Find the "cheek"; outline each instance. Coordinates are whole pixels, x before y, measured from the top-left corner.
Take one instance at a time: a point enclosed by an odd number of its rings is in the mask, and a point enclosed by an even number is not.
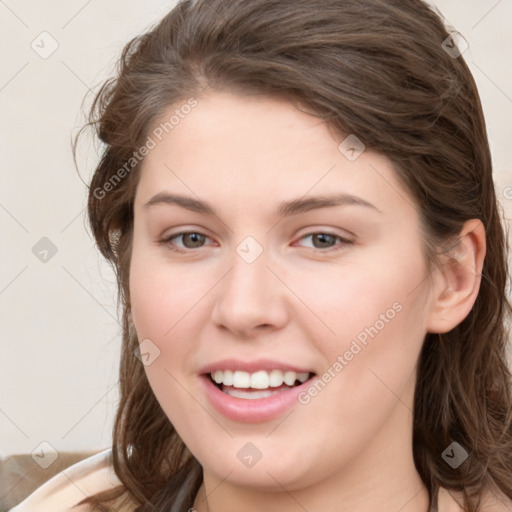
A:
[[[427,272],[420,253],[413,247],[402,247],[401,251],[380,252],[378,261],[354,261],[318,279],[309,279],[306,284],[298,279],[292,286],[305,303],[313,305],[314,316],[308,313],[300,318],[301,327],[316,344],[323,357],[325,374],[321,378],[331,390],[323,396],[335,405],[341,396],[356,416],[359,408],[378,401],[373,411],[377,416],[390,408],[395,397],[388,389],[393,389],[400,395],[409,385],[426,332],[427,296],[424,279]]]
[[[138,251],[135,246],[130,269],[130,292],[132,316],[139,343],[146,343],[150,347],[157,346],[154,350],[158,355],[151,364],[144,367],[151,385],[159,401],[173,402],[178,403],[183,399],[183,407],[190,397],[182,394],[183,390],[178,383],[196,373],[198,365],[197,356],[201,338],[201,331],[210,316],[207,311],[208,301],[204,299],[217,280],[209,274],[202,273],[191,265],[189,271],[163,260],[161,255],[155,256],[154,251]]]
[[[420,254],[415,247],[405,247],[400,250],[392,248],[387,250],[368,252],[368,257],[359,254],[342,259],[339,264],[323,265],[318,264],[305,272],[287,272],[286,277],[287,282],[296,295],[306,307],[299,305],[304,314],[296,315],[294,321],[302,322],[302,327],[310,331],[311,339],[321,339],[323,351],[328,354],[340,353],[340,350],[348,349],[351,341],[356,338],[363,343],[375,337],[383,338],[386,332],[395,334],[402,329],[409,329],[414,325],[422,327],[420,320],[424,303],[424,288],[418,286],[424,278],[426,272]],[[395,338],[388,343],[400,343],[400,338]],[[408,254],[409,258],[404,258],[404,254]]]
[[[183,377],[192,371],[198,336],[194,334],[198,324],[196,316],[199,310],[197,294],[205,292],[204,288],[190,283],[189,277],[168,269],[168,267],[154,261],[150,263],[150,254],[145,258],[143,253],[134,251],[130,272],[130,294],[133,321],[142,351],[150,349],[151,361],[143,366],[154,394],[168,418],[181,435],[193,421],[199,421],[201,410],[185,389]]]
[[[196,307],[207,292],[210,286],[206,280],[198,277],[198,273],[187,272],[162,260],[161,254],[155,255],[155,251],[147,251],[140,249],[135,245],[130,268],[130,292],[132,315],[139,336],[164,340],[170,338],[176,329],[182,327],[182,322],[188,315],[196,313]]]

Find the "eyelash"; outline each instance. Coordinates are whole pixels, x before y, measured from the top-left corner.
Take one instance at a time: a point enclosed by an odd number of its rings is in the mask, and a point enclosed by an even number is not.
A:
[[[352,245],[353,242],[338,235],[325,231],[316,231],[318,232],[313,232],[303,235],[299,240],[320,234],[329,236],[342,242],[338,248],[328,248],[325,250],[317,248],[310,248],[324,253],[329,252],[336,252],[341,250],[347,245]],[[159,242],[161,244],[168,245],[170,249],[175,252],[184,253],[194,252],[194,249],[177,249],[175,245],[170,241],[176,238],[189,234],[197,234],[209,238],[208,236],[200,232],[196,231],[184,231],[182,232],[176,233],[164,239]]]

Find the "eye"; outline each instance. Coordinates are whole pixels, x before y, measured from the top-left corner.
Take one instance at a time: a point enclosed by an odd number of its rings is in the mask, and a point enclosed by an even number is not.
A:
[[[187,252],[186,249],[191,249],[200,248],[207,238],[208,239],[210,238],[205,235],[198,232],[191,231],[189,232],[182,232],[174,234],[160,241],[160,243],[169,245],[171,249],[180,252]],[[176,244],[172,241],[175,239],[180,239],[178,238],[182,238],[183,248],[175,248]]]
[[[201,248],[209,237],[199,232],[190,231],[188,232],[180,232],[172,235],[160,241],[160,243],[170,246],[170,249],[178,252],[186,252],[193,249]],[[315,232],[302,236],[300,240],[311,238],[313,245],[312,249],[330,249],[335,246],[334,251],[340,250],[346,245],[354,243],[349,240],[337,235],[326,232]],[[182,245],[181,248],[173,241],[181,238]],[[336,241],[339,241],[338,246],[336,249]]]
[[[312,249],[328,249],[332,248],[337,239],[341,242],[335,250],[340,250],[346,245],[352,244],[353,243],[349,240],[337,235],[325,232],[315,232],[306,235],[300,238],[300,240],[311,238],[313,245]]]

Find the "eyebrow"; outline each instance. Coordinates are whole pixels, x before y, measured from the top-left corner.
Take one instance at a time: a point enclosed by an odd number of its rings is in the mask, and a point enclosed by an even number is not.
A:
[[[282,202],[275,213],[279,217],[286,217],[310,211],[314,209],[350,205],[362,206],[376,211],[382,213],[376,206],[360,197],[344,193],[327,196],[320,196],[296,199]],[[198,213],[217,216],[215,210],[206,202],[192,197],[164,192],[160,192],[151,198],[148,202],[143,205],[145,209],[158,204],[174,204]]]

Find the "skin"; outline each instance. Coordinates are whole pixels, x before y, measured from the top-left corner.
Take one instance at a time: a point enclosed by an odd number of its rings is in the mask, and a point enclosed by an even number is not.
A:
[[[145,368],[151,387],[172,424],[204,469],[204,481],[195,501],[196,511],[351,511],[414,512],[427,510],[428,496],[412,460],[412,408],[417,360],[426,332],[448,332],[465,318],[477,297],[485,249],[485,232],[480,220],[466,222],[451,264],[429,271],[421,249],[420,223],[413,199],[398,181],[390,160],[367,149],[353,162],[337,148],[347,135],[336,135],[321,120],[299,110],[285,100],[266,97],[246,97],[216,90],[198,98],[198,105],[146,156],[134,203],[135,221],[130,276],[131,315],[140,341],[149,338],[161,354]],[[349,347],[356,336],[398,302],[401,309],[306,406],[299,403],[281,417],[264,422],[240,423],[225,418],[212,407],[199,384],[198,372],[203,365],[229,357],[244,359],[270,358],[308,368],[321,376]],[[274,214],[281,201],[336,193],[350,193],[372,203],[379,211],[354,204],[317,209],[281,219]],[[213,206],[216,216],[193,212],[172,203],[143,207],[155,194],[165,191],[202,199]],[[263,253],[250,265],[236,253],[236,247],[249,235],[262,247]],[[254,443],[263,457],[249,469],[236,456],[247,442]],[[186,230],[207,235],[199,240],[178,236],[167,242],[161,241]],[[311,233],[329,233],[349,240],[345,244],[335,237],[319,243]],[[442,501],[443,511],[455,510],[453,502]]]

